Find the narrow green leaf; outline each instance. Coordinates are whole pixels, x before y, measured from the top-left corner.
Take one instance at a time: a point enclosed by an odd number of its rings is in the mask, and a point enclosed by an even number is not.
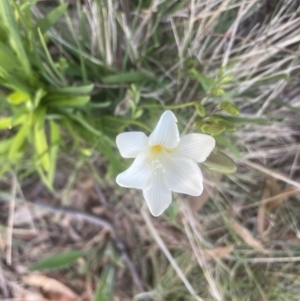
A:
[[[101,78],[101,81],[106,84],[117,84],[135,82],[139,82],[144,80],[147,79],[147,75],[145,73],[138,71],[130,71],[132,72],[119,73],[115,75],[112,75],[104,77]]]
[[[0,56],[1,64],[5,69],[6,71],[10,71],[14,69],[20,68],[20,66],[15,56],[10,47],[0,41]]]
[[[234,116],[230,116],[214,115],[217,116],[221,117],[226,120],[227,120],[236,124],[250,124],[265,125],[269,125],[273,123],[265,119],[261,118],[251,118],[244,116],[240,117]]]
[[[117,174],[120,170],[120,166],[121,162],[120,157],[116,156],[115,157],[114,148],[114,144],[115,144],[113,140],[106,136],[102,135],[102,136],[98,138],[98,141],[97,148],[104,156],[108,158],[110,164],[109,165],[110,170],[113,174]]]
[[[78,106],[82,106],[89,102],[90,98],[90,96],[68,96],[64,95],[66,96],[57,96],[46,98],[45,100],[47,104],[47,105],[59,107],[64,107],[71,106],[69,107]]]
[[[0,121],[0,130],[5,129],[10,129],[12,125],[12,117],[4,117],[6,118],[1,118]]]
[[[10,4],[10,0],[1,0],[0,3],[0,14],[2,18],[2,21],[6,28],[9,32],[10,39],[10,44],[14,51],[17,55],[19,62],[23,68],[26,75],[27,74],[30,78],[32,77],[32,73],[28,58],[23,45],[20,34],[20,31],[14,16],[14,13]]]
[[[268,83],[276,82],[283,79],[285,80],[289,79],[290,76],[287,74],[274,74],[276,75],[267,76],[263,78],[262,78],[260,82],[265,84]]]
[[[239,114],[240,112],[237,106],[226,101],[224,103],[223,101],[220,105],[221,108],[226,111],[230,114],[234,116],[240,115]]]
[[[236,166],[233,160],[228,156],[222,152],[218,150],[214,150],[209,156],[203,163],[206,166],[211,170],[216,171],[221,173],[230,174],[235,172],[236,170]]]
[[[271,101],[281,106],[289,108],[292,111],[298,113],[300,113],[300,108],[292,106],[287,103],[285,103],[281,101],[275,99]]]
[[[17,0],[10,0],[11,3],[14,10],[15,18],[19,26],[24,28],[24,37],[26,38],[30,36],[32,31],[32,17],[31,19],[32,12],[30,11],[31,7],[35,3],[31,0],[27,2],[32,2],[27,5],[24,3],[20,5]]]
[[[30,99],[30,95],[21,91],[16,91],[8,95],[7,100],[7,102],[13,105],[18,105]]]
[[[30,88],[28,87],[26,82],[20,77],[18,73],[12,73],[14,72],[9,73],[6,69],[2,69],[1,67],[1,63],[2,63],[0,60],[0,81],[1,81],[3,85],[13,90],[17,90],[22,91],[25,93],[30,93]]]
[[[75,121],[79,123],[80,125],[91,133],[97,136],[102,136],[102,133],[87,122],[84,118],[79,115],[70,114],[66,114],[66,116],[70,119]]]
[[[43,169],[40,165],[36,165],[38,166],[35,166],[36,170],[37,170],[40,177],[43,183],[49,190],[49,191],[54,192],[53,186],[52,183],[50,183],[48,178]]]
[[[190,69],[188,73],[191,77],[197,80],[198,80],[202,87],[205,92],[208,92],[214,85],[214,81],[211,79],[200,73],[195,69],[193,68],[194,69]]]
[[[48,93],[42,88],[40,88],[36,91],[33,102],[34,108],[37,108],[39,105],[41,101],[41,99]]]
[[[100,103],[96,102],[91,102],[90,105],[92,108],[105,108],[111,105],[111,101],[107,101],[103,102],[98,102]]]
[[[69,30],[76,45],[76,47],[67,42],[67,43],[61,41],[61,43],[65,44],[68,48],[74,49],[75,53],[79,55],[80,66],[81,68],[79,75],[81,75],[82,79],[85,85],[87,82],[87,74],[86,65],[85,61],[87,56],[84,50],[85,46],[82,40],[82,36],[78,34],[78,30],[75,30],[73,25],[73,21],[71,20],[70,15],[66,12],[64,15]],[[92,60],[96,59],[93,56]],[[102,11],[101,8],[100,11]]]
[[[40,28],[41,33],[45,33],[47,31],[61,18],[63,14],[67,11],[68,5],[69,4],[65,3],[63,4],[62,4],[50,12],[42,19],[38,20],[37,25],[36,23],[36,28]]]
[[[50,121],[50,165],[50,169],[48,175],[49,182],[50,182],[52,186],[52,182],[53,184],[56,169],[56,165],[58,150],[59,149],[60,135],[59,127],[57,123],[53,121]]]
[[[78,132],[75,129],[74,123],[72,119],[68,118],[69,116],[66,114],[63,118],[62,122],[64,126],[65,127],[72,138],[73,140],[73,146],[74,148],[78,148],[80,145],[81,140],[82,138]]]
[[[24,111],[26,110],[22,109],[19,111],[16,110],[14,115],[12,116],[12,120],[11,127],[14,127],[23,124],[29,120],[30,118],[30,117],[26,111],[24,114]]]
[[[43,259],[36,263],[32,266],[30,268],[31,271],[52,270],[56,270],[66,268],[71,266],[77,259],[83,255],[83,252],[79,251],[71,251],[67,252],[53,255],[49,257]]]
[[[73,86],[65,87],[61,88],[55,91],[56,92],[59,94],[66,94],[79,95],[77,94],[83,95],[90,94],[94,88],[94,85],[92,84],[88,85],[81,86],[75,87],[77,86],[71,87]]]
[[[110,301],[113,299],[112,296],[112,290],[114,279],[114,268],[112,267],[105,267],[102,273],[98,283],[96,291],[94,296],[93,301]]]
[[[10,148],[9,155],[9,159],[13,161],[15,159],[16,155],[24,142],[29,131],[31,126],[31,123],[30,122],[23,124],[23,125],[18,132],[14,138]]]
[[[63,73],[58,70],[57,66],[54,62],[52,58],[48,48],[44,39],[43,35],[38,27],[38,34],[43,48],[49,63],[53,71],[57,76],[62,83],[62,84],[66,84],[66,80],[64,77]]]
[[[34,143],[36,151],[38,156],[38,160],[41,164],[44,170],[48,172],[49,172],[50,166],[50,159],[47,140],[44,128],[45,116],[45,109],[41,109],[38,113],[37,120],[34,125]]]
[[[1,140],[0,143],[0,154],[3,154],[8,152],[10,148],[13,141],[13,138],[9,138],[11,139]]]

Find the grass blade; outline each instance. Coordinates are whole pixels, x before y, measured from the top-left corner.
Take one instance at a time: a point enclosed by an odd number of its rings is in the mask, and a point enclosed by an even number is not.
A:
[[[52,270],[56,270],[66,268],[71,266],[77,259],[83,255],[84,254],[80,251],[71,251],[67,252],[53,255],[49,257],[43,259],[33,265],[30,269],[31,271]]]
[[[49,30],[51,26],[52,26],[61,18],[63,14],[67,11],[68,5],[69,4],[65,3],[63,4],[62,4],[50,12],[42,19],[38,20],[36,27],[39,28],[41,33],[43,34]]]
[[[21,39],[20,32],[13,14],[12,8],[8,0],[4,0],[0,1],[0,13],[4,24],[9,34],[9,38],[11,46],[16,54],[19,60],[19,61],[23,68],[25,73],[31,78],[32,76],[32,72],[28,58],[26,53]]]

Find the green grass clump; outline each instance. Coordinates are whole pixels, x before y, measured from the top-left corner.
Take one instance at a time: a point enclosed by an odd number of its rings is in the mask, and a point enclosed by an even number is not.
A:
[[[62,128],[71,129],[73,134],[78,136],[76,129],[80,123],[80,111],[89,102],[91,93],[93,89],[93,84],[80,83],[76,86],[68,80],[65,73],[66,65],[66,60],[62,57],[53,58],[49,51],[49,44],[47,36],[47,31],[55,21],[65,13],[68,5],[61,5],[44,17],[36,22],[31,13],[32,4],[28,1],[20,5],[16,2],[6,0],[1,2],[0,12],[2,17],[1,30],[0,53],[1,58],[0,69],[0,85],[5,88],[1,96],[2,100],[1,104],[6,116],[1,119],[0,125],[4,138],[1,142],[1,175],[12,166],[21,166],[24,159],[29,160],[33,166],[33,170],[37,170],[45,183],[51,190],[55,174],[56,161],[60,150]]]

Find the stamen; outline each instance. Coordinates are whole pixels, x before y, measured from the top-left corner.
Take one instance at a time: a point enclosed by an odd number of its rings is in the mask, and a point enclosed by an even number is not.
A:
[[[156,175],[156,171],[155,170],[159,169],[163,169],[163,166],[161,162],[157,159],[153,160],[151,163],[151,167],[153,168],[151,168],[154,174]]]

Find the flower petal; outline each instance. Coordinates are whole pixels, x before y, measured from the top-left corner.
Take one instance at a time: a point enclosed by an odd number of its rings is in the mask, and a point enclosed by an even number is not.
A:
[[[199,163],[204,162],[214,148],[215,146],[215,139],[209,135],[193,133],[192,134],[188,134],[182,137],[181,137],[179,145],[173,153],[174,155],[189,158]]]
[[[118,135],[116,139],[116,143],[122,157],[127,158],[136,158],[138,154],[142,152],[147,150],[148,146],[148,137],[142,132],[125,132],[127,133],[122,133]]]
[[[143,190],[143,194],[148,206],[150,211],[153,216],[158,216],[160,215],[168,208],[172,201],[172,196],[171,192],[165,185],[163,181],[163,175],[161,171],[160,172],[156,172],[156,174],[153,178],[153,182],[152,186],[148,189],[147,190]]]
[[[192,160],[187,158],[179,157],[172,157],[165,161],[165,166],[164,181],[166,185],[170,190],[175,192],[188,194],[191,195],[196,196],[201,194],[203,190],[203,185],[202,183],[203,179],[201,171],[198,165]]]
[[[160,119],[154,130],[149,137],[149,146],[157,145],[161,145],[168,149],[172,149],[176,147],[178,144],[180,140],[178,128],[176,124],[177,120],[174,114],[170,111],[165,111],[160,118]]]
[[[118,184],[123,187],[141,189],[147,189],[151,186],[152,182],[152,172],[147,163],[147,158],[145,154],[141,153],[137,157],[129,168],[117,176],[116,180],[117,184]]]

